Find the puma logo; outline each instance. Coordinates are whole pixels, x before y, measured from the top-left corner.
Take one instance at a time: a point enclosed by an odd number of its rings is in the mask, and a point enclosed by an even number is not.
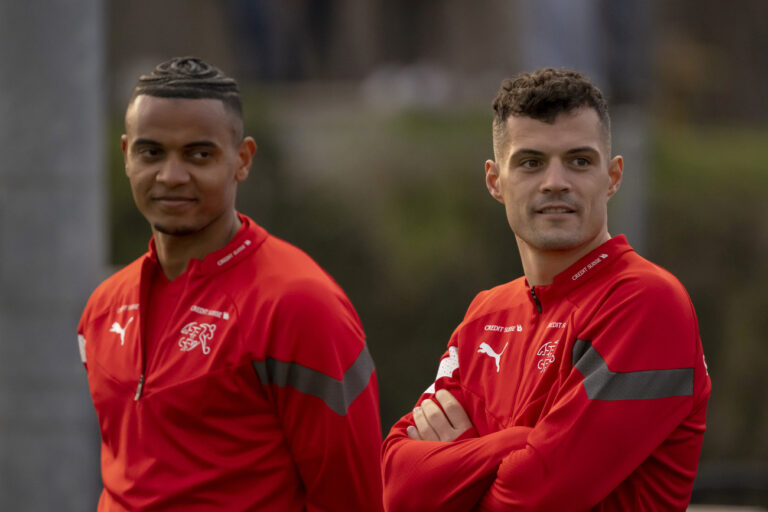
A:
[[[124,328],[117,322],[113,323],[109,332],[119,334],[121,341],[121,345],[124,345],[124,341],[125,335],[126,330],[132,321],[133,321],[134,317],[130,317]]]
[[[497,372],[497,374],[500,370],[500,358],[503,353],[506,349],[509,343],[506,344],[500,353],[496,353],[487,343],[483,342],[478,349],[478,353],[482,353],[492,357],[495,361]]]

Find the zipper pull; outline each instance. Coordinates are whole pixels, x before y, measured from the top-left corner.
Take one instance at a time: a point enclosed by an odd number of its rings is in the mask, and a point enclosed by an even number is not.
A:
[[[535,292],[535,287],[531,286],[531,291],[532,297],[535,303],[538,313],[542,313],[542,306]]]
[[[138,383],[136,393],[134,397],[134,401],[138,401],[142,393],[145,378],[144,374],[141,374]]]

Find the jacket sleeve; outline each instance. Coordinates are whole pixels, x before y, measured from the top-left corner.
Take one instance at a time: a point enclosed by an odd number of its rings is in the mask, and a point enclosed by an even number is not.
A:
[[[598,503],[650,458],[649,480],[655,482],[653,492],[672,508],[684,510],[688,500],[700,450],[704,426],[704,411],[709,391],[695,316],[686,292],[658,283],[616,287],[578,336],[570,352],[564,352],[563,357],[570,356],[572,367],[563,372],[564,385],[549,413],[537,423],[523,448],[512,450],[501,463],[497,476],[478,508],[484,511],[534,510],[587,510]],[[650,457],[666,441],[671,457]]]
[[[90,320],[90,313],[91,301],[89,300],[79,320],[77,331],[77,339],[79,352],[81,361],[87,373],[88,367],[86,352],[86,346],[87,340],[85,335],[86,327]]]
[[[410,439],[406,432],[407,427],[414,424],[411,412],[394,425],[384,442],[382,472],[383,476],[385,509],[389,512],[402,511],[417,511],[464,512],[475,506],[492,482],[501,461],[510,451],[524,447],[530,429],[523,427],[515,427],[479,437],[473,427],[452,442],[423,441]],[[470,406],[461,388],[455,336],[440,362],[436,382],[420,397],[417,404],[432,396],[436,389],[448,389],[464,408],[466,412]]]
[[[265,361],[253,362],[258,376],[270,396],[281,422],[286,442],[306,491],[305,508],[308,512],[321,511],[356,510],[376,511],[382,509],[380,463],[381,432],[376,374],[357,315],[342,292],[322,282],[308,281],[299,284],[279,298],[272,316],[270,337],[272,341]]]

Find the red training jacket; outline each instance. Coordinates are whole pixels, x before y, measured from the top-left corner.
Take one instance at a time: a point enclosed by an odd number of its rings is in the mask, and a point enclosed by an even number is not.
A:
[[[158,264],[153,242],[149,252],[104,282],[91,296],[79,325],[79,343],[101,429],[103,490],[98,511],[142,510],[315,511],[381,510],[380,453],[381,436],[376,375],[358,317],[341,289],[305,253],[273,236],[241,214],[243,226],[228,246],[188,265],[188,280],[160,339],[154,341],[155,353],[144,353],[143,325],[150,280]]]
[[[707,374],[694,309],[682,285],[669,273],[638,256],[622,236],[613,238],[558,275],[550,286],[529,287],[524,277],[479,294],[470,306],[462,323],[457,328],[440,363],[436,380],[419,401],[432,396],[435,389],[446,388],[461,402],[475,426],[452,443],[409,440],[405,429],[414,422],[410,413],[394,425],[383,446],[384,501],[386,511],[462,511],[561,510],[638,511],[685,510],[690,498],[705,428],[705,413],[711,385]]]

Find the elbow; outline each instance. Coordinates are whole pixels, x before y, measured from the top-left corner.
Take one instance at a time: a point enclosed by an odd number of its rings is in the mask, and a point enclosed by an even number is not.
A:
[[[428,498],[429,494],[414,476],[414,467],[418,465],[404,459],[402,449],[403,438],[387,438],[382,448],[382,479],[383,491],[382,496],[385,512],[401,512],[424,511],[434,509],[434,503],[430,503]]]

